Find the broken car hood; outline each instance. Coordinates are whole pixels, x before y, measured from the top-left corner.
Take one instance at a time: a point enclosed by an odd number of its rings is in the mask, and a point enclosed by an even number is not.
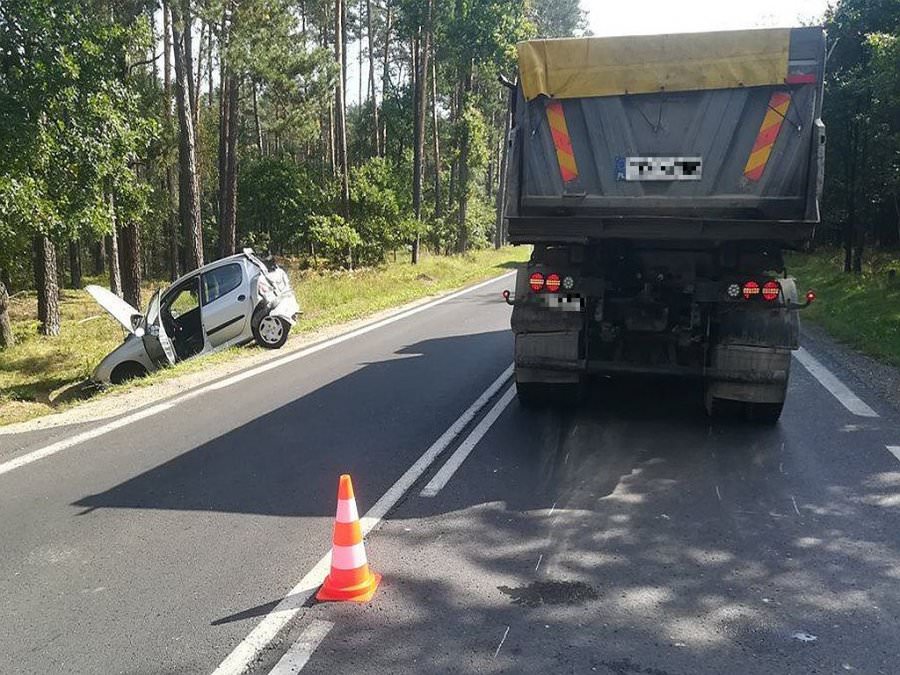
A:
[[[100,306],[104,309],[124,327],[126,331],[141,335],[142,329],[136,331],[132,321],[134,316],[143,320],[143,314],[119,297],[114,294],[108,289],[94,285],[85,286],[85,289],[95,300]]]

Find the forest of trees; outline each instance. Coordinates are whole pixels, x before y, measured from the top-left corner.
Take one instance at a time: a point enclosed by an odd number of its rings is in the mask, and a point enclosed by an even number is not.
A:
[[[498,75],[514,76],[515,42],[534,35],[561,36],[582,32],[585,18],[574,0],[55,0],[3,0],[0,9],[0,279],[9,290],[36,288],[41,333],[59,333],[59,287],[81,287],[83,274],[104,275],[113,291],[141,308],[141,282],[148,278],[171,278],[246,246],[305,256],[315,262],[345,267],[375,264],[397,250],[418,257],[421,245],[441,254],[492,244],[507,104]],[[359,92],[347,91],[349,68],[358,69]],[[353,46],[358,63],[348,64],[348,46]]]
[[[830,53],[827,68],[823,117],[827,127],[826,178],[824,197],[823,222],[818,235],[821,240],[844,246],[844,271],[860,273],[862,269],[863,252],[866,246],[896,249],[900,246],[900,0],[841,0],[826,13],[824,24],[827,30]]]
[[[0,16],[0,315],[8,292],[36,288],[41,333],[59,333],[59,286],[80,288],[83,275],[104,275],[112,289],[140,308],[142,283],[147,278],[170,278],[245,246],[302,256],[313,263],[347,267],[376,264],[397,251],[417,259],[421,247],[444,254],[502,242],[502,226],[498,217],[508,93],[497,77],[514,77],[515,42],[524,38],[578,35],[586,29],[578,0],[51,0],[2,0]],[[847,246],[847,269],[859,269],[865,245],[900,245],[900,3],[895,0],[839,0],[824,17],[830,44],[825,118],[829,137],[823,238]]]

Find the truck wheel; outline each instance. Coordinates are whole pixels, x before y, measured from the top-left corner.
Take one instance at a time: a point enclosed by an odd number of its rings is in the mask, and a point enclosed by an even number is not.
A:
[[[570,407],[576,405],[584,398],[585,390],[584,380],[580,380],[575,383],[564,383],[516,382],[517,395],[522,406],[528,408]]]
[[[536,408],[546,405],[546,392],[542,392],[542,386],[538,383],[524,383],[516,381],[516,388],[517,396],[521,405],[526,408]]]
[[[747,420],[756,423],[763,425],[775,425],[778,421],[783,411],[784,401],[776,403],[746,403],[744,407],[744,413]]]

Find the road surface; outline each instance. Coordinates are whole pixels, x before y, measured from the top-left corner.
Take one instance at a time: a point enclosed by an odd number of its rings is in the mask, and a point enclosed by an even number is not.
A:
[[[494,672],[631,674],[899,672],[900,644],[900,421],[894,409],[835,362],[809,348],[795,364],[783,421],[773,428],[707,422],[696,384],[651,380],[640,382],[599,381],[583,406],[528,415],[508,390],[512,347],[508,308],[499,298],[508,278],[430,304],[338,341],[286,356],[273,368],[220,382],[112,420],[0,438],[0,673],[279,673]],[[338,474],[352,473],[367,540],[368,561],[385,578],[371,604],[316,604],[310,599],[327,566]]]

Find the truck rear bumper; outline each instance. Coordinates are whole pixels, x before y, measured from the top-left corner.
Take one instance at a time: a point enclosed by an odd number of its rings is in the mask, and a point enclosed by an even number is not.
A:
[[[673,365],[647,365],[616,362],[590,361],[583,359],[568,361],[543,357],[533,357],[516,361],[516,367],[533,370],[608,375],[626,374],[633,375],[659,375],[685,377],[723,382],[762,384],[777,384],[782,385],[787,382],[787,371],[759,372],[708,367],[704,368]]]
[[[532,216],[509,218],[509,239],[515,244],[549,242],[587,243],[592,240],[611,239],[706,241],[714,242],[729,241],[779,241],[791,246],[810,238],[814,232],[815,222],[742,219],[705,220],[700,218],[656,217],[626,217],[608,216],[586,217]]]

